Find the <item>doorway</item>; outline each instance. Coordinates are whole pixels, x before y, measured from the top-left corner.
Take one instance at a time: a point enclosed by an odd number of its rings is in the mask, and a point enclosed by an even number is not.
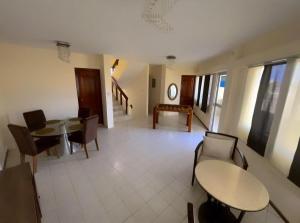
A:
[[[213,132],[217,132],[218,131],[220,118],[222,108],[224,93],[227,82],[227,75],[226,73],[222,73],[220,74],[216,74],[217,80],[217,85],[216,92],[213,104],[213,113],[211,129]]]
[[[88,108],[91,110],[91,114],[93,115],[97,114],[99,117],[99,123],[103,125],[103,111],[102,98],[101,89],[100,70],[96,69],[79,68],[75,68],[75,72],[76,82],[77,92],[78,102],[79,108],[84,107]]]
[[[195,84],[195,80],[196,76],[194,75],[183,75],[181,78],[181,86],[180,101],[180,105],[188,105],[192,107],[194,106],[194,96]]]

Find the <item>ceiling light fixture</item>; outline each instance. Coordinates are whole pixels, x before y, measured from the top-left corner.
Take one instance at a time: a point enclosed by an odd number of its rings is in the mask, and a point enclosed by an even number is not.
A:
[[[175,62],[176,58],[176,56],[172,55],[168,55],[167,57],[166,55],[167,62],[167,66],[171,67]]]
[[[169,55],[165,57],[167,58],[165,59],[169,60],[173,60],[173,62],[176,58],[177,57],[173,55]]]
[[[71,47],[70,43],[62,41],[56,41],[57,50],[58,58],[63,61],[69,63],[70,61],[70,45]]]
[[[153,25],[160,30],[165,32],[169,32],[173,30],[173,27],[166,21],[164,17],[167,15],[179,0],[145,0],[145,5],[144,10],[142,14],[142,18],[148,23]]]

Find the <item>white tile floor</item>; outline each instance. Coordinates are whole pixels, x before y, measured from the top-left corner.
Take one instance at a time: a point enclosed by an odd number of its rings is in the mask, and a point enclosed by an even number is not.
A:
[[[88,145],[90,159],[86,159],[83,151],[79,151],[72,155],[67,155],[58,159],[54,157],[40,157],[38,164],[38,171],[35,176],[43,215],[43,223],[90,223],[94,222],[113,223],[145,223],[149,222],[174,223],[187,222],[186,213],[186,205],[188,201],[193,203],[197,206],[206,199],[206,195],[196,183],[194,187],[190,186],[194,153],[195,147],[202,137],[204,130],[196,119],[193,120],[193,133],[186,133],[185,118],[174,116],[160,118],[160,124],[156,130],[151,129],[152,122],[151,117],[143,120],[132,120],[118,124],[112,129],[99,128],[98,137],[101,152],[96,151],[96,146],[92,143]],[[264,222],[265,214],[246,215],[245,222]],[[8,165],[13,165],[18,161],[18,157],[10,153]]]

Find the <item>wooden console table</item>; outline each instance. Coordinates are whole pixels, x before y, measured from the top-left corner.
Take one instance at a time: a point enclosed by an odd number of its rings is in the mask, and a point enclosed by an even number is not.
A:
[[[159,112],[162,111],[173,112],[186,113],[187,115],[186,125],[188,126],[188,132],[191,132],[192,127],[192,123],[193,111],[192,107],[187,105],[183,105],[165,104],[159,104],[155,106],[153,110],[153,129],[157,128],[156,127],[156,123],[158,123],[159,119]]]
[[[1,171],[0,174],[0,223],[40,223],[42,217],[38,199],[34,177],[31,171],[30,165],[27,163]]]

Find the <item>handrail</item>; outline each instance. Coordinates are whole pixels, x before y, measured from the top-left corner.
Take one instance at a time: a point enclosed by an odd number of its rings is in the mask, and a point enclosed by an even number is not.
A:
[[[117,102],[118,100],[120,95],[120,103],[122,106],[123,104],[123,96],[125,100],[125,104],[126,114],[128,114],[128,96],[126,94],[119,85],[117,81],[114,77],[110,77],[112,78],[112,92],[114,92],[114,86],[115,88],[115,93]],[[120,94],[119,96],[118,90],[120,93]]]

